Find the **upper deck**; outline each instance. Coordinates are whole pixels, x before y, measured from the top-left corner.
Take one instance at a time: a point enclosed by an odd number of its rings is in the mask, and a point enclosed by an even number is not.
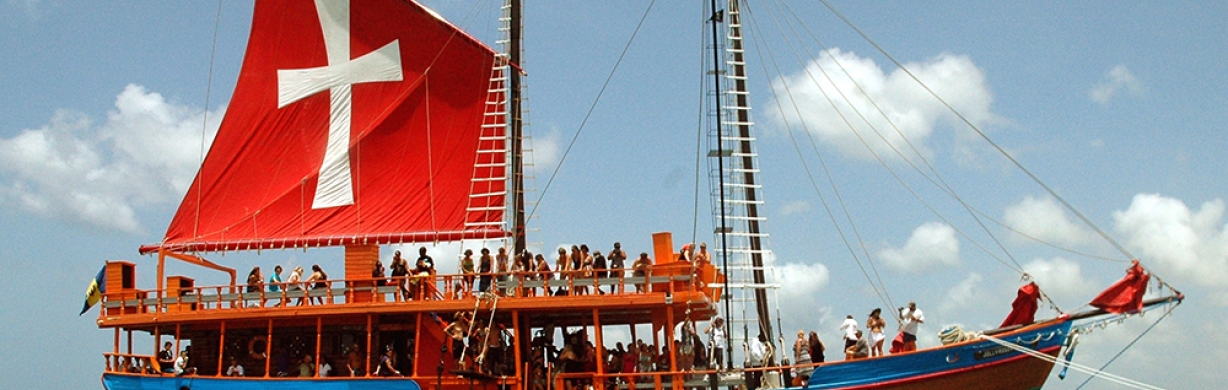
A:
[[[125,287],[111,290],[104,294],[98,322],[99,327],[141,328],[167,324],[286,318],[301,316],[349,316],[367,314],[449,313],[473,310],[479,299],[497,299],[499,309],[536,313],[538,318],[561,325],[583,323],[597,310],[601,310],[606,323],[635,323],[654,310],[671,307],[680,314],[687,309],[696,320],[714,316],[720,291],[712,287],[720,277],[712,265],[672,262],[653,266],[642,275],[633,275],[631,271],[610,271],[604,276],[599,272],[555,272],[555,277],[547,279],[535,272],[476,274],[470,275],[424,275],[392,278],[353,277],[322,281],[319,285],[307,286],[303,283],[250,286],[243,284],[196,286],[193,279],[182,276],[167,276],[165,288],[145,290],[130,287],[133,283],[116,283],[111,285]],[[490,294],[482,294],[464,286],[466,276],[472,279],[491,278]],[[113,262],[108,264],[108,276],[114,267],[118,277],[131,278],[136,273],[131,263]]]

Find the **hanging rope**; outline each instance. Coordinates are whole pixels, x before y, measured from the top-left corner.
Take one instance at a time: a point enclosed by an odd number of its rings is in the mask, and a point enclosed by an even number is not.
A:
[[[203,160],[205,156],[206,140],[205,142],[208,124],[208,116],[213,72],[214,68],[218,32],[220,28],[220,15],[222,8],[222,2],[219,0],[217,11],[215,18],[215,27],[212,40],[205,96],[204,112],[202,116],[202,125],[200,149],[200,163],[203,167]],[[200,180],[196,180],[197,187],[196,192],[196,199],[195,216],[192,237],[199,237],[198,231],[199,227],[202,190],[202,184]]]
[[[590,106],[572,139],[563,153],[542,190],[541,194],[534,206],[526,216],[526,219],[532,218],[558,174],[564,162],[577,141],[584,128],[594,111],[621,64],[631,45],[634,41],[652,8],[656,1],[653,0],[648,6],[628,41],[624,47],[593,102]]]
[[[992,336],[982,335],[982,339],[990,341],[994,343],[1045,361],[1051,364],[1057,364],[1058,358]],[[1116,375],[1105,372],[1098,372],[1103,378],[1117,384],[1137,389],[1156,390],[1163,390],[1162,388]],[[1078,371],[1095,375],[1098,371],[1090,367],[1080,364],[1072,362],[1062,363]]]

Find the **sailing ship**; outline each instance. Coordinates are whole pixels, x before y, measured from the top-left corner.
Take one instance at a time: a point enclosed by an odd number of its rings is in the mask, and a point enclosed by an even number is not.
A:
[[[726,365],[691,367],[680,358],[696,336],[695,324],[741,311],[730,308],[733,289],[747,290],[753,319],[742,319],[769,337],[774,334],[767,296],[773,288],[757,208],[759,201],[738,0],[711,9],[712,38],[716,112],[713,138],[720,247],[715,258],[693,257],[689,245],[679,252],[670,233],[653,233],[652,263],[632,270],[571,269],[542,273],[527,259],[520,84],[520,0],[509,0],[502,12],[508,34],[505,51],[498,53],[414,0],[305,1],[256,1],[248,49],[231,103],[211,149],[160,243],[140,247],[141,253],[157,255],[156,289],[137,289],[135,263],[109,260],[104,268],[99,327],[114,330],[114,349],[106,353],[102,384],[109,389],[458,389],[689,388],[731,386],[820,389],[937,388],[1033,389],[1043,386],[1064,347],[1069,352],[1081,320],[1180,303],[1181,294],[1141,301],[1148,275],[1139,267],[1101,298],[1099,309],[1035,321],[1036,286],[1024,286],[1010,319],[1001,326],[946,345],[868,359],[791,366],[773,357],[734,368],[736,336],[710,348],[725,350]],[[429,270],[389,277],[379,272],[382,245],[506,239],[515,271],[446,275]],[[219,252],[344,247],[344,275],[283,283],[241,279],[239,271],[204,257]],[[580,355],[607,362],[603,329],[625,326],[632,339],[649,338],[663,357],[655,371],[624,370],[602,364],[578,368]],[[229,274],[227,285],[199,286],[192,277],[164,274],[167,261],[180,261]],[[157,349],[165,345],[181,359],[133,349],[133,333],[149,335]],[[814,369],[806,381],[782,381],[778,378],[803,367]],[[637,335],[643,325],[652,335]]]

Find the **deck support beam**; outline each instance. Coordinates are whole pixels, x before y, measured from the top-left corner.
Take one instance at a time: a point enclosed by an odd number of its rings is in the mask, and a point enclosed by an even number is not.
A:
[[[223,376],[223,372],[224,350],[225,343],[226,321],[221,321],[220,325],[219,336],[218,356],[217,361],[217,371],[216,376],[220,377]]]
[[[605,382],[604,378],[606,361],[604,355],[603,332],[598,309],[594,308],[592,311],[596,346],[595,351],[597,355],[596,373],[599,379],[594,381],[594,386],[596,390],[605,390]]]

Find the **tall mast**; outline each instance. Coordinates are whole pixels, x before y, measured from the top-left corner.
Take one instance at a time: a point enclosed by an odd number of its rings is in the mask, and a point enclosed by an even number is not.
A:
[[[733,119],[730,123],[736,130],[736,149],[733,156],[741,161],[740,172],[743,180],[738,189],[744,193],[745,215],[747,226],[746,236],[749,240],[749,249],[753,278],[753,287],[760,332],[772,340],[772,330],[766,290],[767,286],[764,271],[762,234],[760,228],[761,219],[757,209],[760,201],[756,183],[755,152],[753,148],[752,120],[750,116],[749,94],[747,89],[743,41],[738,0],[729,0],[728,8],[729,12],[728,36],[729,46],[728,78],[732,80],[730,91],[733,98]]]
[[[768,282],[765,268],[766,244],[761,225],[766,218],[759,213],[758,206],[763,203],[758,180],[757,155],[745,65],[745,58],[739,1],[727,0],[725,11],[714,13],[713,21],[724,24],[724,33],[713,23],[713,59],[715,132],[710,133],[710,144],[715,144],[708,157],[716,157],[715,167],[711,172],[709,182],[717,186],[712,193],[713,201],[720,206],[714,208],[714,220],[721,245],[720,249],[726,277],[725,291],[738,290],[737,296],[726,295],[726,312],[730,321],[741,325],[741,342],[748,342],[761,333],[770,340],[774,338],[769,307],[768,289],[778,288],[775,284]],[[712,8],[716,8],[717,1],[712,0]],[[733,300],[733,311],[728,307]],[[754,310],[749,309],[753,302]]]
[[[726,319],[725,323],[726,359],[727,369],[732,369],[733,356],[732,351],[730,329],[732,325],[729,280],[727,233],[724,188],[724,153],[722,138],[720,86],[720,44],[718,24],[723,21],[722,11],[718,11],[716,0],[711,0],[712,16],[709,20],[712,26],[713,73],[715,94],[714,98],[715,102],[717,147],[718,172],[722,172],[718,177],[720,191],[719,192],[719,228],[721,243],[722,273],[726,275],[726,285],[722,288]]]
[[[513,254],[521,254],[526,247],[525,236],[526,231],[525,218],[523,155],[523,132],[521,90],[521,73],[512,67],[508,72],[509,78],[509,121],[511,148],[511,175],[513,219],[512,223],[513,245]],[[522,0],[509,0],[509,29],[508,56],[510,64],[519,66],[521,62],[522,26]]]

